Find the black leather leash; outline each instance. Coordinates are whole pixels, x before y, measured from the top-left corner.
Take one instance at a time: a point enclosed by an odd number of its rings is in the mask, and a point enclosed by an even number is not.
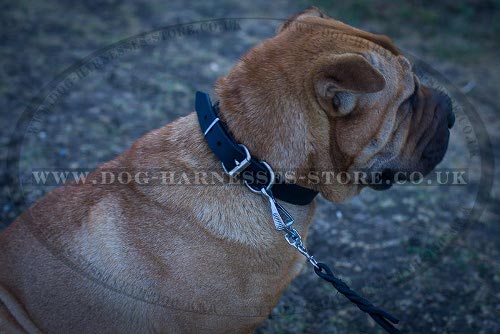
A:
[[[276,182],[273,170],[266,162],[252,157],[247,148],[235,140],[218,116],[218,104],[212,105],[208,93],[196,92],[196,110],[201,129],[210,148],[222,163],[222,167],[226,173],[233,177],[241,177],[252,192],[263,195],[269,202],[274,223],[277,230],[285,232],[285,240],[303,254],[314,267],[315,273],[321,278],[331,283],[335,289],[347,298],[361,310],[369,314],[374,320],[378,324],[390,334],[401,333],[391,324],[396,324],[400,321],[390,314],[378,308],[349,288],[347,284],[335,276],[329,267],[322,263],[318,263],[308,252],[304,245],[298,232],[292,227],[294,221],[290,214],[274,199],[276,198],[295,205],[308,205],[315,197],[318,192],[296,185]]]
[[[336,289],[353,303],[357,305],[360,310],[369,314],[374,320],[378,324],[389,333],[400,333],[400,331],[394,327],[391,323],[395,324],[399,323],[399,320],[390,314],[376,307],[367,300],[360,296],[354,291],[344,282],[340,279],[336,277],[328,266],[322,263],[318,263],[318,267],[314,267],[314,271],[318,276],[331,283]]]

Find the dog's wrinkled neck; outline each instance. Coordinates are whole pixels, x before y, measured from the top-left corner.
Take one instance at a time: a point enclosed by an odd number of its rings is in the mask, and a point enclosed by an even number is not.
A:
[[[219,103],[219,113],[236,141],[247,146],[252,155],[269,163],[274,170],[281,173],[288,172],[295,173],[307,171],[311,160],[312,148],[308,139],[310,135],[308,125],[300,115],[302,106],[292,100],[271,98],[268,94],[267,98],[249,88],[245,90],[236,88],[229,84],[219,84],[217,91],[220,98]],[[309,188],[305,183],[299,185]]]

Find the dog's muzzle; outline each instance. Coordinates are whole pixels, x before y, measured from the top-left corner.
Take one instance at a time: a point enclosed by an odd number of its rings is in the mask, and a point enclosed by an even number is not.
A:
[[[372,189],[379,190],[385,190],[390,188],[394,183],[408,181],[408,175],[414,172],[418,172],[415,177],[428,175],[444,157],[448,147],[450,131],[455,122],[455,118],[452,101],[450,97],[444,93],[427,87],[423,87],[425,98],[422,98],[418,103],[422,104],[420,112],[427,113],[432,113],[432,119],[426,124],[419,124],[418,128],[424,128],[423,132],[419,134],[412,134],[419,142],[423,142],[423,145],[415,147],[415,150],[409,156],[397,158],[390,166],[385,166],[380,169],[377,182],[372,181],[369,185]]]

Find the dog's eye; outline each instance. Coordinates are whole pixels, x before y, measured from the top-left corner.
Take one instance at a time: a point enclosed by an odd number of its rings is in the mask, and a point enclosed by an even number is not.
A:
[[[332,105],[334,108],[334,110],[341,114],[346,114],[350,113],[353,109],[355,105],[355,97],[352,93],[346,92],[336,92],[332,99]]]
[[[412,105],[416,103],[416,101],[418,98],[418,90],[419,88],[417,82],[415,85],[415,89],[413,93],[410,98],[410,102]]]
[[[407,98],[405,102],[411,104],[409,105],[414,105],[417,101],[418,98],[419,84],[417,80],[415,82],[414,89],[413,93]]]
[[[332,97],[332,102],[333,106],[337,111],[338,109],[339,108],[341,103],[340,98],[338,94],[335,94],[333,98]]]

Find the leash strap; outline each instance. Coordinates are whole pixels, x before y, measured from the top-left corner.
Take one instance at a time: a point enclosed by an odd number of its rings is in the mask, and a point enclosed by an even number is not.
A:
[[[334,275],[330,268],[325,263],[319,263],[313,268],[316,274],[323,279],[331,283],[336,290],[342,294],[364,312],[369,314],[374,320],[378,324],[389,333],[392,334],[401,333],[398,329],[394,327],[391,323],[395,324],[400,323],[398,319],[390,314],[376,307],[367,300],[360,296],[345,283],[340,279],[334,276]]]
[[[317,262],[312,255],[310,255],[302,241],[300,234],[292,226],[294,221],[288,212],[275,201],[272,193],[263,188],[261,192],[269,202],[273,220],[276,230],[284,232],[286,241],[303,255],[314,268],[315,273],[321,278],[331,283],[336,290],[342,294],[358,307],[362,311],[369,314],[376,322],[390,334],[401,333],[391,323],[396,324],[400,321],[397,318],[379,308],[376,307],[353,290],[344,282],[335,276],[330,268],[326,264]]]
[[[238,143],[230,133],[225,125],[219,117],[218,110],[218,104],[212,105],[208,94],[201,92],[196,92],[196,98],[195,107],[201,129],[204,134],[207,143],[211,150],[222,163],[224,170],[231,176],[239,176],[255,189],[259,189],[270,184],[271,175],[267,166],[250,154],[245,146]],[[281,182],[278,177],[272,188],[275,197],[291,204],[298,205],[309,205],[314,199],[319,192],[294,184],[288,184]]]

